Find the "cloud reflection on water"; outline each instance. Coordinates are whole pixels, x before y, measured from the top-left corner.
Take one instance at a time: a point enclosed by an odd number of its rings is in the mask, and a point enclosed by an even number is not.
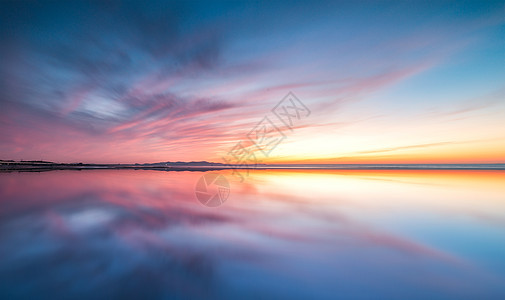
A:
[[[0,174],[0,298],[45,296],[110,298],[117,297],[187,298],[272,298],[277,297],[302,298],[369,297],[390,298],[461,298],[482,296],[495,299],[505,295],[505,258],[500,254],[505,247],[505,203],[503,196],[505,172],[395,171],[253,171],[245,184],[233,183],[230,199],[220,208],[208,208],[199,204],[194,195],[194,184],[202,174],[198,172],[110,171],[78,171]]]

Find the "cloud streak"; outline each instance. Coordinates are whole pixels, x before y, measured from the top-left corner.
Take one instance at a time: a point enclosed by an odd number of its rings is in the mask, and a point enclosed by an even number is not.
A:
[[[371,10],[358,5],[318,3],[310,6],[304,3],[267,5],[263,3],[215,4],[155,1],[148,7],[140,3],[111,1],[106,3],[86,2],[2,2],[0,39],[2,43],[0,67],[0,117],[2,121],[0,156],[11,159],[36,159],[40,156],[57,161],[76,160],[104,162],[118,161],[129,162],[175,159],[180,160],[213,160],[224,155],[224,151],[237,142],[289,91],[295,92],[317,116],[313,121],[313,129],[323,128],[326,123],[330,132],[339,128],[327,124],[353,122],[334,120],[338,114],[346,114],[349,107],[440,67],[455,53],[462,51],[473,37],[464,34],[496,26],[498,20],[489,24],[481,21],[490,15],[485,12],[468,13],[469,22],[454,19],[450,12],[444,12],[446,19],[460,24],[457,38],[452,38],[448,30],[438,29],[450,21],[429,21],[424,28],[417,28],[414,22],[402,20],[404,14],[416,19],[420,17],[416,10],[401,11],[377,5],[378,13],[370,19]],[[374,115],[389,113],[385,111],[367,112],[356,119],[362,120]],[[269,30],[257,26],[258,15],[262,17]],[[367,22],[362,23],[344,18],[346,14]],[[405,24],[404,29],[397,29],[397,24]]]

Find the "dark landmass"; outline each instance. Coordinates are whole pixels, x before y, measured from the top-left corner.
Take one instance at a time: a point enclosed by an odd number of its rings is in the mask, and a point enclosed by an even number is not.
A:
[[[24,161],[0,160],[0,172],[10,172],[14,171],[23,172],[39,172],[57,170],[86,170],[109,169],[126,169],[149,170],[186,171],[204,171],[228,168],[233,168],[236,166],[231,166],[218,163],[200,162],[168,162],[137,164],[99,164],[77,163],[58,163],[46,161]]]
[[[170,162],[123,164],[98,164],[76,163],[58,163],[46,161],[26,161],[0,160],[0,172],[39,172],[57,170],[84,170],[117,169],[152,170],[175,171],[205,171],[229,169],[326,169],[349,170],[505,170],[505,164],[501,163],[493,164],[277,164],[235,165],[202,161],[182,162]]]

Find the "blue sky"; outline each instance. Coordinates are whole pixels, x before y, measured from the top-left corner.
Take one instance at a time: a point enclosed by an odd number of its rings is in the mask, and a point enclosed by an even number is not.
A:
[[[313,111],[265,161],[286,162],[504,162],[504,155],[505,70],[504,3],[499,1],[420,1],[336,2],[308,1],[150,2],[47,2],[14,1],[1,3],[0,95],[2,143],[0,153],[3,159],[44,159],[58,161],[134,162],[176,160],[218,160],[291,90]]]

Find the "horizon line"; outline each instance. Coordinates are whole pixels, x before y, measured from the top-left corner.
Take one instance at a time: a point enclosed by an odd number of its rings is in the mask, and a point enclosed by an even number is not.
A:
[[[17,163],[41,163],[64,164],[72,164],[95,165],[143,165],[166,164],[205,163],[209,164],[237,166],[238,165],[248,165],[246,164],[229,164],[211,161],[202,160],[182,161],[169,161],[147,162],[136,162],[132,163],[122,162],[103,163],[93,162],[60,162],[44,160],[43,159],[37,160],[30,159],[26,160],[0,159],[0,162]],[[331,165],[494,165],[505,164],[505,162],[495,162],[477,163],[474,162],[470,163],[455,163],[451,162],[431,163],[413,162],[415,163],[264,163],[248,164],[251,165],[274,166],[308,165],[306,166]]]
[[[206,161],[176,162],[138,163],[114,163],[110,164],[102,163],[59,163],[47,161],[38,161],[34,160],[26,161],[0,160],[0,170],[5,171],[70,170],[123,169],[165,170],[168,171],[200,171],[250,169],[288,169],[292,170],[296,169],[315,170],[505,170],[505,163],[410,163],[366,164],[359,163],[349,164],[268,164],[244,165],[215,163]]]

